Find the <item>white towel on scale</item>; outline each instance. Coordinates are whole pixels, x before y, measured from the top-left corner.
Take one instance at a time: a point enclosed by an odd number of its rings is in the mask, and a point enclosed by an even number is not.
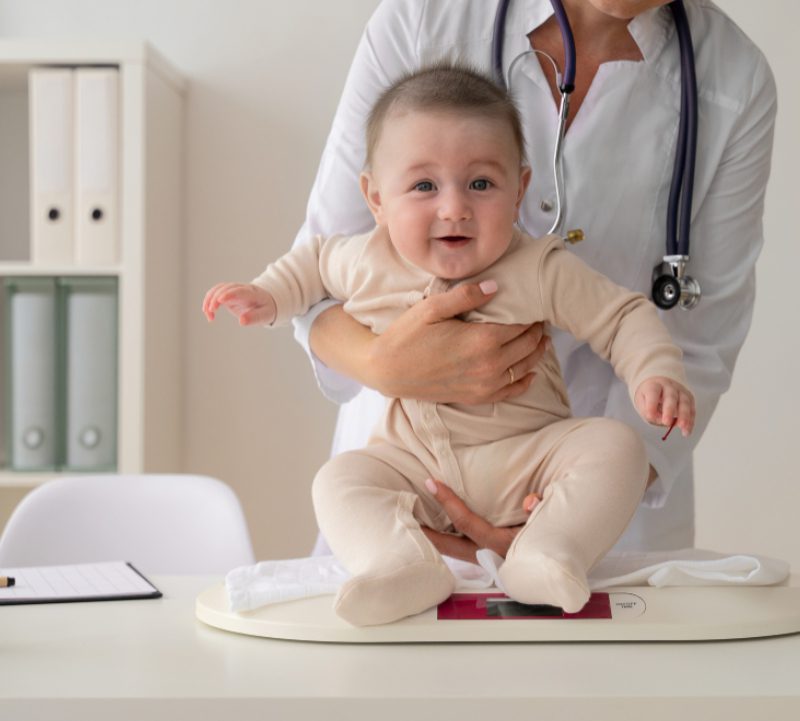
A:
[[[597,563],[589,574],[590,588],[594,590],[616,586],[655,586],[774,585],[782,582],[789,576],[789,564],[781,560],[750,554],[727,555],[700,549],[684,549],[680,551],[611,553]],[[296,559],[267,561],[231,570],[226,577],[226,587],[231,611],[250,611],[265,605],[333,593],[351,576],[332,555]],[[487,549],[482,549],[477,554],[479,565],[444,557],[458,581],[457,591],[471,591],[496,587],[503,590],[496,574],[504,558]]]

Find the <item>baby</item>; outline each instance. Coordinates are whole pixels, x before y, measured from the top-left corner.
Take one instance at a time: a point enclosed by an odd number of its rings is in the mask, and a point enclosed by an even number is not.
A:
[[[462,283],[478,283],[491,300],[465,319],[472,322],[515,323],[546,322],[571,332],[609,362],[627,384],[637,411],[650,423],[678,425],[686,436],[694,423],[694,399],[686,387],[680,354],[648,299],[620,287],[582,263],[557,236],[529,237],[516,226],[520,205],[532,173],[524,161],[524,141],[517,110],[507,94],[482,75],[461,67],[438,65],[404,77],[385,91],[372,110],[367,125],[367,163],[359,184],[377,226],[364,235],[320,237],[292,249],[250,284],[221,283],[207,291],[203,310],[210,321],[223,305],[245,325],[279,325],[326,297],[342,300],[346,311],[378,335],[414,303]],[[555,353],[549,348],[528,391],[510,401],[470,406],[388,398],[385,415],[365,448],[334,457],[320,470],[313,484],[313,502],[320,529],[340,562],[353,574],[336,595],[337,615],[354,625],[384,624],[428,609],[450,596],[456,580],[420,526],[444,532],[454,529],[426,486],[426,479],[440,478],[475,512],[497,526],[523,525],[498,573],[509,596],[522,603],[558,605],[568,612],[578,612],[590,596],[586,574],[622,534],[644,493],[649,467],[642,439],[629,427],[611,418],[571,418],[569,403]],[[528,519],[521,503],[530,492],[543,498]]]

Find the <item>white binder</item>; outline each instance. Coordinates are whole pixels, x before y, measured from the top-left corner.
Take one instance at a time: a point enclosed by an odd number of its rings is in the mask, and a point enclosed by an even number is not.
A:
[[[65,350],[65,394],[66,410],[65,467],[70,470],[91,470],[114,469],[116,464],[117,432],[117,307],[116,282],[115,278],[61,278],[66,333]]]
[[[74,260],[74,194],[73,190],[74,110],[73,70],[59,68],[35,68],[29,73],[30,176],[32,261],[38,264],[72,264]]]
[[[53,469],[58,465],[59,441],[57,431],[58,401],[57,384],[58,353],[57,348],[57,313],[55,280],[49,278],[28,278],[8,281],[10,360],[10,455],[11,467],[16,470],[34,470]]]
[[[87,68],[75,70],[75,94],[76,122],[75,145],[76,235],[75,239],[77,263],[84,266],[114,265],[119,261],[118,198],[119,174],[119,113],[118,70],[113,68]]]

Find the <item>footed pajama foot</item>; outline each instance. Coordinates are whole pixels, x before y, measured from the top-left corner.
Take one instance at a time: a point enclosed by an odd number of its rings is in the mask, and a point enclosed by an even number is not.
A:
[[[361,626],[390,623],[407,616],[418,614],[447,599],[455,589],[455,579],[445,564],[425,562],[410,565],[384,573],[364,574],[349,579],[339,590],[334,605],[337,615],[352,625]]]
[[[507,594],[516,601],[527,604],[545,604],[561,607],[566,613],[576,613],[581,610],[591,595],[585,573],[575,565],[538,553],[521,557],[515,557],[505,562],[500,568],[498,574]]]

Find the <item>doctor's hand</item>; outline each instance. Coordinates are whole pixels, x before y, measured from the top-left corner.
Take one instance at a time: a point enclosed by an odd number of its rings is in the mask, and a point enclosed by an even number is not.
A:
[[[215,319],[216,312],[220,307],[224,307],[238,319],[240,325],[244,326],[255,325],[270,325],[276,317],[276,305],[272,295],[256,285],[226,282],[217,284],[207,291],[203,303],[203,311],[209,322]]]
[[[482,548],[489,548],[505,558],[512,542],[523,526],[503,527],[496,527],[470,509],[446,484],[431,479],[426,484],[436,500],[444,509],[460,536],[435,531],[425,526],[420,528],[440,554],[477,564],[476,552]],[[539,495],[533,493],[523,498],[523,509],[530,514],[542,500]],[[650,465],[648,486],[652,484],[657,477],[657,471]]]
[[[443,403],[480,404],[496,402],[518,396],[528,388],[535,376],[534,369],[541,359],[549,343],[541,324],[525,325],[505,325],[489,323],[466,323],[457,317],[487,303],[498,291],[484,281],[485,293],[478,284],[463,285],[420,301],[403,313],[381,335],[374,335],[336,306],[320,314],[311,328],[311,345],[314,352],[326,365],[390,397],[399,397]]]
[[[639,385],[634,395],[635,406],[641,417],[651,424],[670,427],[674,421],[684,436],[688,436],[692,431],[695,420],[695,402],[692,394],[684,385],[665,377],[653,377],[645,380]]]
[[[461,536],[437,532],[422,525],[422,530],[440,553],[461,560],[477,563],[476,554],[479,549],[486,548],[494,551],[504,558],[512,542],[523,526],[503,527],[495,527],[483,518],[471,511],[468,507],[446,484],[430,479],[426,484],[434,497],[440,504]],[[523,509],[530,514],[542,499],[536,494],[529,494],[523,501]]]

